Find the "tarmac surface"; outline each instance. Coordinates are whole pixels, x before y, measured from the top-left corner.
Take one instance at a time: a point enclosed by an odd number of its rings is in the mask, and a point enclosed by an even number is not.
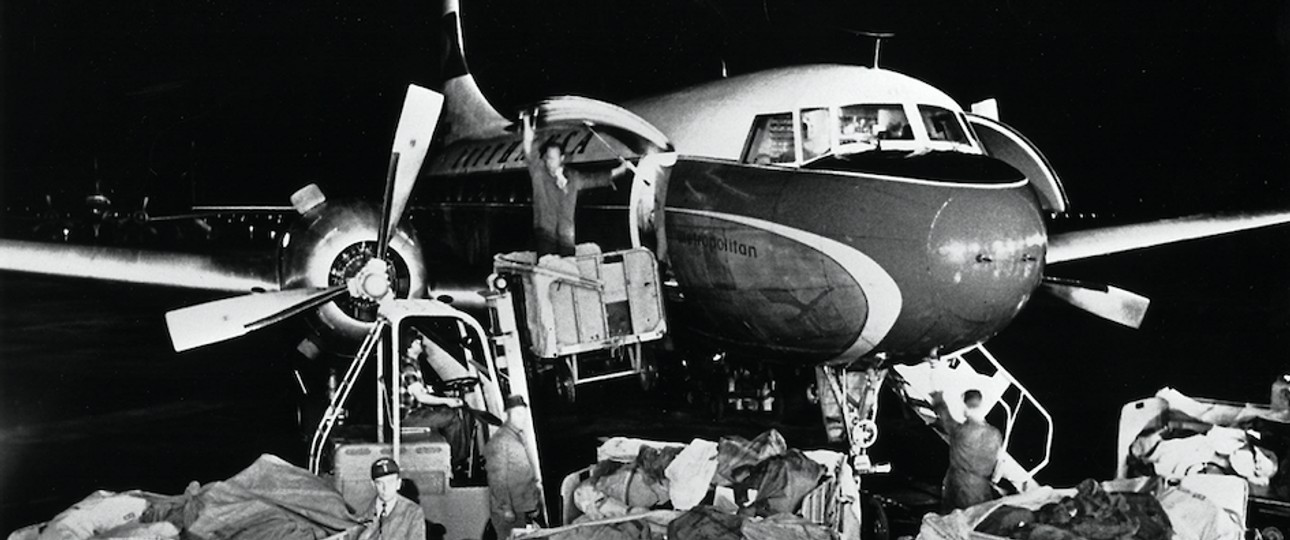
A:
[[[0,533],[45,520],[97,489],[182,493],[189,481],[210,482],[234,475],[264,452],[303,464],[305,443],[297,426],[298,387],[292,374],[292,350],[298,337],[289,325],[180,355],[171,351],[162,316],[168,310],[211,299],[216,295],[80,280],[1,274],[0,279]],[[1085,477],[1110,478],[1114,470],[1115,432],[1120,406],[1169,384],[1195,396],[1266,403],[1271,379],[1286,369],[1290,316],[1290,254],[1284,253],[1290,231],[1275,229],[1049,269],[1059,276],[1110,282],[1154,298],[1152,309],[1142,330],[1123,329],[1043,299],[1034,300],[1013,325],[989,344],[992,351],[1051,410],[1057,425],[1052,464],[1038,479],[1054,485],[1072,485]],[[702,405],[686,405],[671,392],[644,394],[630,380],[582,390],[579,405],[569,409],[539,402],[535,408],[547,482],[592,462],[598,437],[625,435],[677,441],[734,434],[750,437],[770,427],[781,430],[793,447],[817,447],[825,444],[817,413],[779,417],[733,413],[718,421]],[[868,487],[921,503],[934,500],[936,483],[945,461],[945,447],[914,424],[884,391],[882,435],[874,453],[878,461],[892,461],[895,473],[865,482]]]

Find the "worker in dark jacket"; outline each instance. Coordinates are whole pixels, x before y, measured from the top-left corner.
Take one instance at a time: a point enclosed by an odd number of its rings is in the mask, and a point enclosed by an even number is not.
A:
[[[426,537],[425,516],[421,506],[398,494],[401,483],[400,469],[396,462],[389,458],[380,458],[371,465],[371,476],[377,495],[362,516],[370,520],[360,533],[357,540],[396,539],[412,539],[421,540]]]
[[[492,436],[485,447],[486,467],[489,487],[490,509],[490,519],[498,538],[507,538],[513,529],[521,528],[537,519],[541,508],[541,491],[538,485],[535,465],[530,456],[525,440],[533,427],[527,404],[522,396],[514,395],[507,398],[506,403],[508,419]]]
[[[630,169],[625,161],[612,171],[584,172],[566,166],[563,145],[555,140],[549,140],[539,146],[535,144],[536,129],[534,115],[527,115],[525,119],[524,142],[533,195],[533,225],[536,238],[536,250],[538,256],[553,254],[564,256],[575,255],[576,239],[574,222],[579,191],[600,187],[613,187],[613,179]]]
[[[971,389],[962,394],[965,407],[965,420],[960,422],[951,415],[940,391],[931,392],[933,403],[941,424],[949,439],[949,463],[943,483],[942,508],[946,512],[971,506],[994,499],[995,493],[992,480],[1002,444],[1002,437],[999,430],[985,421],[986,410],[982,405],[982,396],[979,390]]]

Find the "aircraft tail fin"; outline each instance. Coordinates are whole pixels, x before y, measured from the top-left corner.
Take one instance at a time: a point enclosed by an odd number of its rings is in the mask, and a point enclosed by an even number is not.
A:
[[[467,138],[478,138],[498,134],[511,123],[488,102],[468,68],[464,54],[464,44],[460,16],[459,0],[444,0],[441,33],[443,40],[441,71],[445,108],[443,119],[445,123],[445,143]]]

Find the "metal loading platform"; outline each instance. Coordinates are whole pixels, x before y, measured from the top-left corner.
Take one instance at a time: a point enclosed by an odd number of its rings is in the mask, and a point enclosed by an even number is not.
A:
[[[548,360],[538,367],[542,370],[557,369],[558,387],[565,398],[573,401],[578,385],[637,375],[645,386],[652,384],[655,368],[643,352],[642,344],[661,339],[668,331],[656,258],[648,248],[638,248],[602,253],[593,245],[583,244],[578,255],[567,257],[548,256],[538,259],[530,252],[496,255],[490,285],[494,294],[513,294],[523,324],[517,325],[527,330],[521,337],[526,349],[535,357]]]

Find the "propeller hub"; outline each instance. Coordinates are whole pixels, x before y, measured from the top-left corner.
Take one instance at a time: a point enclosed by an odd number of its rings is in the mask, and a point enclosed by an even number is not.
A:
[[[379,299],[390,293],[390,283],[387,275],[383,274],[368,274],[363,278],[362,289],[366,296],[372,299]]]
[[[375,246],[374,242],[365,241],[352,244],[342,251],[332,263],[329,275],[328,286],[345,285],[348,293],[346,297],[337,299],[336,304],[347,315],[361,321],[370,321],[374,313],[375,302],[392,295],[401,298],[408,297],[412,283],[409,267],[397,251],[389,248],[384,259],[372,256]]]
[[[385,260],[378,258],[371,258],[364,265],[349,281],[348,286],[351,296],[369,301],[377,301],[383,298],[391,292],[391,281],[389,275],[389,265]]]

